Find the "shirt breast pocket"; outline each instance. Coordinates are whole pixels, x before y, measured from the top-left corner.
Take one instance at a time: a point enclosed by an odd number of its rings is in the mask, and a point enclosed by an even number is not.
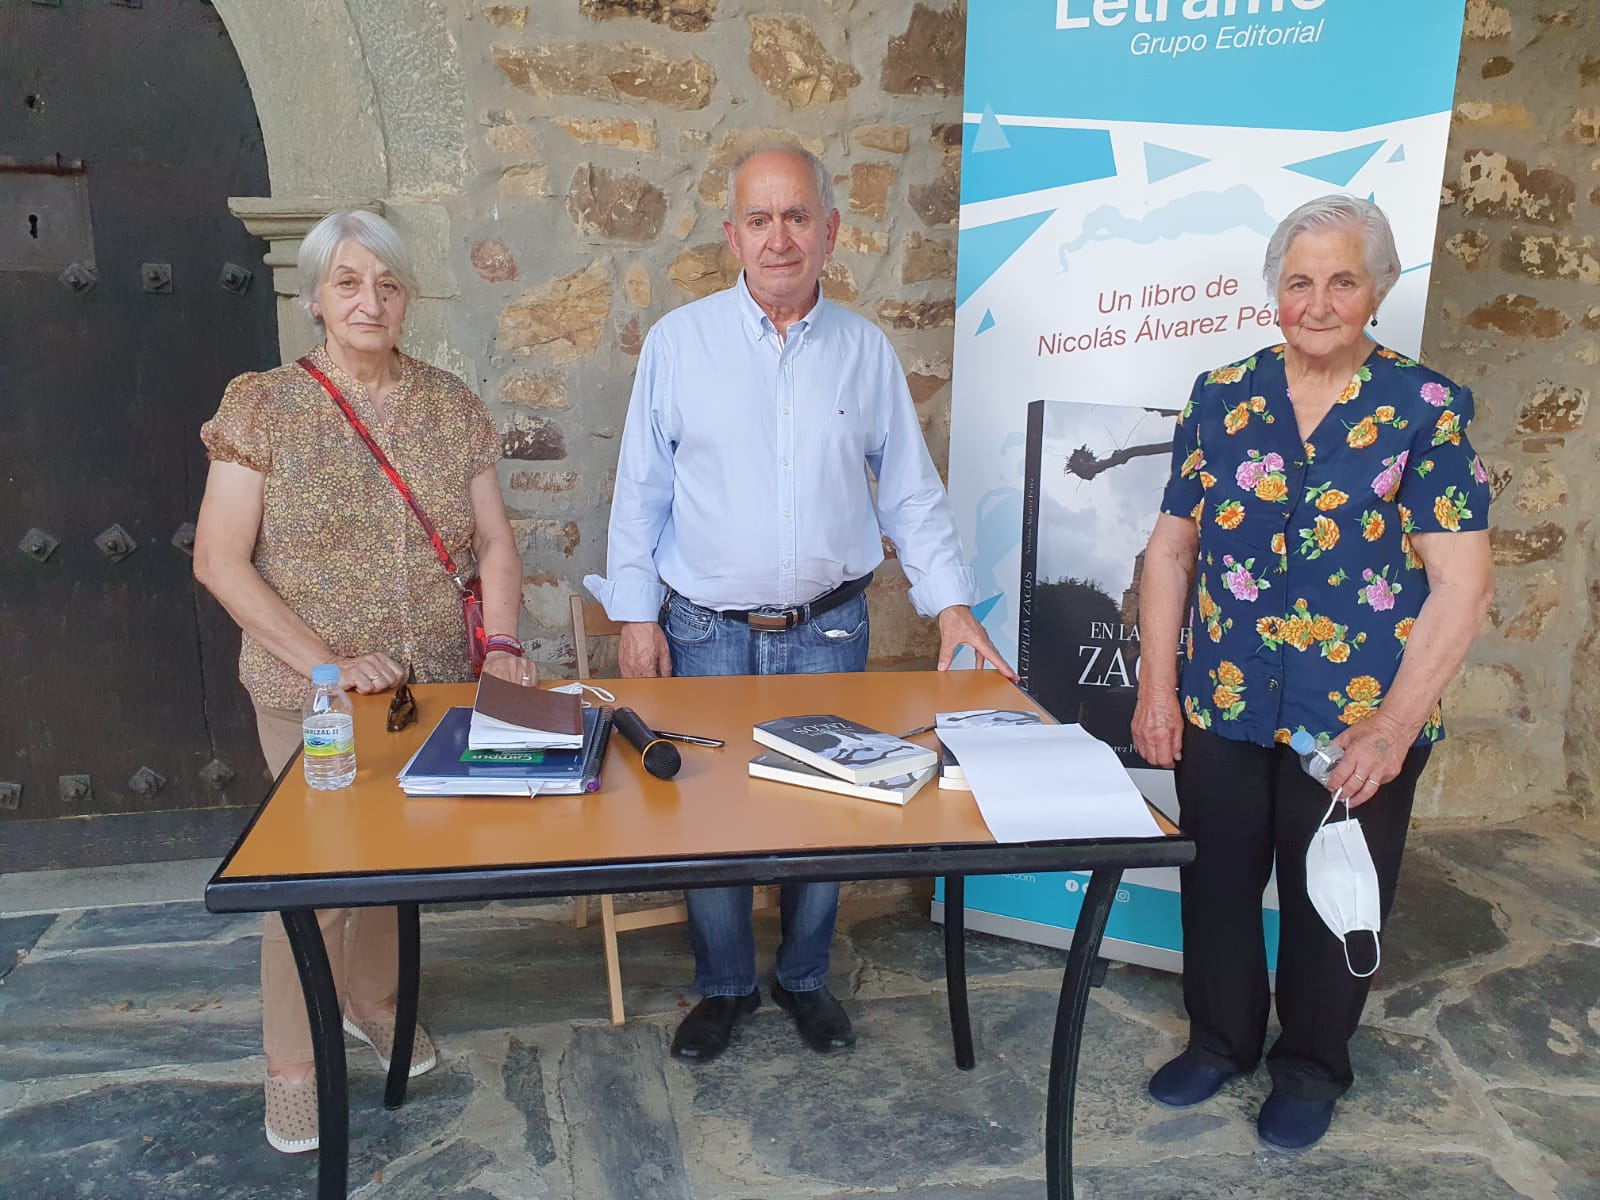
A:
[[[813,415],[829,459],[856,464],[864,458],[869,448],[869,426],[862,413],[859,397],[850,386],[850,379],[842,379],[840,387],[818,398]]]

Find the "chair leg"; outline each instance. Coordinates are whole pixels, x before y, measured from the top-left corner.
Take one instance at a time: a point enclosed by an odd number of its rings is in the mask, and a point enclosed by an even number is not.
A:
[[[576,928],[586,928],[588,921],[588,897],[584,895],[574,896],[574,924]]]
[[[611,1011],[612,1024],[619,1026],[626,1022],[621,988],[619,954],[613,897],[608,893],[600,897],[604,947]]]

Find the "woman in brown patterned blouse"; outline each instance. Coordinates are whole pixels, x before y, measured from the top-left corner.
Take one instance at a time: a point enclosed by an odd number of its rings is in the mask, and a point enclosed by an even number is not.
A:
[[[240,676],[255,706],[268,770],[278,775],[300,744],[300,703],[313,665],[336,663],[344,687],[368,694],[394,688],[413,670],[418,683],[470,679],[472,667],[458,592],[415,516],[319,382],[297,364],[235,378],[201,435],[212,459],[193,552],[196,575],[243,629]],[[354,211],[328,215],[306,237],[300,251],[301,302],[326,335],[310,359],[338,387],[436,526],[464,576],[483,579],[485,630],[515,648],[490,653],[483,670],[528,685],[537,680],[516,639],[522,568],[497,481],[500,440],[482,403],[460,379],[397,350],[415,281],[404,246],[391,226],[370,212]],[[262,953],[267,1139],[280,1152],[301,1152],[317,1147],[316,1088],[305,1003],[280,918],[265,918]],[[398,932],[393,908],[318,911],[347,1031],[373,1047],[386,1068],[393,1038]],[[435,1065],[436,1051],[419,1026],[412,1056],[413,1076]]]

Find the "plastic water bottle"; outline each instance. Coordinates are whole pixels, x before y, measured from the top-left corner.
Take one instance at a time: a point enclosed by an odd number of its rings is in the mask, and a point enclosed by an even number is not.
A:
[[[339,683],[339,668],[332,663],[312,667],[311,682],[302,706],[303,726],[303,758],[306,781],[311,787],[320,790],[333,790],[350,786],[356,774],[352,705]]]
[[[1292,735],[1289,743],[1291,750],[1299,756],[1302,765],[1307,774],[1325,786],[1336,765],[1343,756],[1343,749],[1330,741],[1325,734],[1314,737],[1307,731],[1301,728]]]

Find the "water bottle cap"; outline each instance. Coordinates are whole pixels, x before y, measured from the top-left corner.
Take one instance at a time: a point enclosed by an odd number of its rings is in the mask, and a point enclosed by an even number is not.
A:
[[[335,664],[321,664],[313,667],[311,673],[311,680],[314,685],[330,685],[339,683],[339,667]]]
[[[1290,747],[1296,754],[1303,755],[1311,753],[1316,750],[1317,746],[1315,739],[1308,731],[1301,729],[1293,733],[1290,740]]]

